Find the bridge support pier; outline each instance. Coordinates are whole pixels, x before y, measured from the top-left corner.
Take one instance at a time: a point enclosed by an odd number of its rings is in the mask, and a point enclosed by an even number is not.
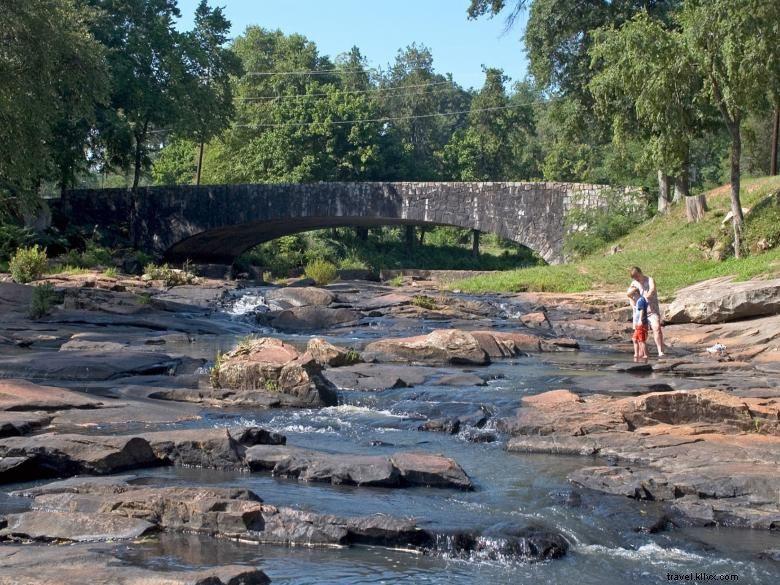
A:
[[[407,249],[412,249],[415,247],[416,233],[416,229],[414,225],[405,225],[405,242]]]
[[[480,253],[479,247],[480,243],[480,235],[482,233],[478,230],[472,230],[472,256],[478,257]]]

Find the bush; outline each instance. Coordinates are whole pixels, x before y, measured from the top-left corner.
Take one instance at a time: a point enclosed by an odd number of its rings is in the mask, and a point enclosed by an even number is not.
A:
[[[11,223],[7,224],[0,224],[0,261],[7,261],[17,249],[25,246],[29,246],[34,240],[34,233],[28,228]]]
[[[53,286],[49,282],[33,288],[29,312],[30,318],[37,319],[46,315],[49,311],[57,298],[57,294]]]
[[[432,297],[425,295],[415,295],[412,299],[411,303],[414,305],[427,310],[436,310],[437,306],[435,301]]]
[[[160,266],[150,263],[145,266],[144,271],[143,278],[147,280],[159,280],[163,281],[164,285],[168,287],[190,284],[195,281],[196,276],[187,270],[177,269],[170,267],[167,263]]]
[[[596,208],[572,209],[567,218],[567,226],[568,232],[564,245],[565,255],[577,258],[589,255],[603,249],[608,244],[627,234],[633,229],[648,218],[647,208],[626,198],[625,194],[617,191],[607,195],[603,206]]]
[[[319,285],[327,284],[333,281],[337,276],[337,267],[332,263],[325,260],[313,260],[305,266],[304,272],[307,277],[311,278]]]
[[[13,279],[19,283],[27,283],[38,278],[46,272],[48,265],[46,249],[40,248],[37,244],[28,248],[19,248],[12,257],[9,264],[9,270]]]

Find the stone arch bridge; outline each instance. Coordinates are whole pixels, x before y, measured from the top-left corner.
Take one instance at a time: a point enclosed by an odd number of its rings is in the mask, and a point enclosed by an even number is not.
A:
[[[123,189],[73,190],[63,194],[58,207],[72,222],[107,227],[125,224],[136,246],[172,261],[188,260],[207,263],[230,263],[241,253],[260,243],[285,235],[313,229],[344,226],[367,227],[386,225],[446,225],[494,233],[528,247],[550,263],[562,262],[567,215],[573,208],[604,206],[609,187],[601,185],[541,182],[352,182],[330,182],[301,184],[264,184],[144,187],[134,192]]]

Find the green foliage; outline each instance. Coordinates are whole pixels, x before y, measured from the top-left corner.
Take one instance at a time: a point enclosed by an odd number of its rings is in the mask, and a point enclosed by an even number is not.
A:
[[[404,280],[403,275],[399,274],[392,278],[387,281],[387,285],[394,287],[399,287],[403,286],[404,282]]]
[[[223,356],[222,352],[217,352],[214,363],[212,367],[209,371],[209,381],[212,387],[217,389],[221,387],[219,379],[220,371],[223,361]]]
[[[52,306],[56,301],[58,296],[53,286],[49,283],[44,283],[33,288],[30,305],[29,314],[32,319],[38,319],[48,314]]]
[[[106,268],[103,272],[103,276],[109,278],[116,279],[118,276],[118,272],[116,267],[108,267],[110,268]]]
[[[72,249],[58,258],[59,261],[71,266],[90,269],[106,267],[112,263],[114,255],[114,251],[109,248],[102,246],[95,241],[91,239],[86,241],[84,250]]]
[[[641,200],[637,201],[632,195],[628,197],[619,190],[608,194],[603,206],[599,208],[574,208],[567,217],[567,225],[568,231],[564,244],[564,251],[568,256],[577,257],[585,256],[601,250],[608,244],[615,241],[629,232],[648,218],[648,211]]]
[[[104,100],[107,90],[107,78],[104,49],[87,29],[95,14],[83,7],[83,3],[70,0],[33,0],[18,2],[3,0],[1,9],[3,25],[0,29],[0,139],[0,217],[33,210],[37,205],[37,192],[42,181],[49,180],[67,183],[72,176],[75,157],[84,160],[83,149],[88,137],[86,130],[98,104]]]
[[[88,273],[90,269],[77,266],[68,264],[55,267],[50,270],[50,274],[67,275],[79,275]]]
[[[12,223],[0,223],[0,260],[8,260],[16,249],[31,245],[34,239],[34,235],[31,229]]]
[[[160,185],[177,185],[193,183],[196,173],[198,149],[198,145],[190,140],[179,139],[171,142],[164,148],[154,162],[152,170],[152,177],[155,184]]]
[[[755,205],[745,217],[744,240],[743,245],[752,254],[759,254],[780,246],[780,190],[770,195]]]
[[[306,265],[304,271],[307,277],[311,278],[319,285],[328,284],[337,278],[337,267],[332,263],[326,260],[315,259]]]
[[[414,295],[411,301],[412,305],[428,310],[435,310],[438,308],[436,302],[432,297],[425,295]]]
[[[27,247],[19,248],[10,259],[9,266],[9,270],[13,279],[19,283],[26,283],[39,278],[48,270],[48,262],[46,249],[40,247],[36,244],[31,247]]]
[[[280,387],[278,380],[270,378],[266,378],[263,385],[265,390],[271,392],[278,392]]]
[[[144,268],[143,277],[148,280],[161,280],[166,287],[179,286],[194,283],[196,276],[186,269],[177,269],[173,268],[166,263],[160,266],[158,266],[153,263],[149,263]]]

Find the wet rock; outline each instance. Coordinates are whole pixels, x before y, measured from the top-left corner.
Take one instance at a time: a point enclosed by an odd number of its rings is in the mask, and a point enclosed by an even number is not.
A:
[[[410,295],[399,293],[388,293],[369,298],[369,299],[356,303],[357,308],[362,311],[374,311],[380,309],[384,309],[401,305],[407,305],[411,302],[412,298]]]
[[[485,365],[489,363],[491,358],[515,357],[526,352],[557,351],[564,349],[574,349],[578,347],[576,341],[564,338],[545,338],[531,334],[485,331],[465,331],[454,329],[436,330],[425,336],[389,339],[373,342],[366,346],[363,356],[366,361],[389,362],[415,362],[442,365],[446,364]]]
[[[191,429],[186,430],[162,431],[142,434],[143,439],[149,442],[156,457],[163,463],[182,466],[192,467],[222,469],[240,469],[245,467],[244,458],[245,446],[233,437],[228,429]],[[246,437],[250,435],[245,433],[239,437]]]
[[[466,387],[475,386],[486,386],[487,382],[479,376],[471,373],[464,372],[460,373],[444,375],[433,383],[438,386]]]
[[[73,512],[44,512],[35,510],[5,517],[6,526],[0,530],[0,540],[70,541],[77,542],[88,542],[114,540],[125,540],[137,538],[155,529],[155,525],[140,519],[123,517],[111,514],[101,514]]]
[[[685,323],[689,322],[706,324],[720,323],[780,313],[780,279],[770,280],[757,280],[742,282],[734,282],[732,277],[724,277],[701,282],[678,291],[675,300],[666,308],[665,319],[670,323]]]
[[[335,387],[322,374],[322,367],[307,353],[301,354],[293,347],[277,339],[271,338],[261,338],[244,343],[224,356],[217,370],[216,381],[219,388],[246,391],[261,391],[271,394],[276,393],[285,396],[284,404],[299,406],[311,406],[334,405],[337,401],[337,393]]]
[[[71,435],[47,433],[28,437],[11,437],[0,440],[0,458],[20,458],[16,469],[22,465],[27,473],[33,473],[36,478],[71,476],[79,473],[100,475],[120,472],[125,470],[158,465],[159,461],[148,442],[140,437]],[[0,475],[0,481],[13,481],[14,468]]]
[[[469,490],[473,489],[473,485],[463,469],[453,460],[442,455],[419,452],[420,453],[397,453],[390,457],[390,462],[399,470],[402,481],[413,485],[421,485],[433,487],[455,487],[460,489]]]
[[[562,535],[549,529],[537,525],[517,526],[502,524],[490,528],[483,533],[460,533],[450,536],[447,553],[451,556],[473,560],[503,560],[514,559],[528,561],[540,561],[561,558],[568,552],[569,544]]]
[[[780,507],[775,499],[780,483],[776,470],[780,462],[780,435],[776,426],[780,416],[780,404],[773,399],[740,398],[712,389],[644,394],[638,397],[614,398],[598,395],[579,397],[564,391],[555,391],[527,399],[515,418],[502,423],[502,428],[513,434],[507,445],[509,451],[607,457],[611,466],[581,469],[569,476],[576,484],[600,491],[639,499],[669,502],[670,518],[675,522],[706,526],[716,525],[768,529],[780,523]]]
[[[113,556],[109,545],[82,544],[64,547],[17,545],[5,544],[0,551],[0,585],[83,585],[87,582],[91,585],[201,585],[268,585],[271,581],[261,570],[251,567],[233,565],[194,570],[179,570],[173,568],[160,571],[128,565]]]
[[[293,447],[267,446],[256,446],[246,449],[245,461],[253,471],[269,470],[276,476],[296,478],[301,481],[322,481],[338,484],[393,487],[422,486],[464,489],[472,489],[471,481],[455,460],[443,456],[424,453],[396,453],[390,457],[376,456],[360,456],[349,454],[333,454]]]
[[[0,411],[53,411],[71,409],[94,409],[99,407],[104,403],[83,393],[50,386],[42,386],[25,380],[9,379],[0,381]]]
[[[24,435],[48,425],[52,419],[51,415],[41,412],[6,412],[0,411],[0,438]]]
[[[318,331],[324,331],[334,328],[356,324],[362,316],[353,310],[345,308],[333,308],[307,305],[268,314],[265,316],[270,319],[269,324],[276,329],[287,332]]]
[[[419,430],[431,432],[441,432],[452,435],[456,434],[460,431],[461,423],[458,418],[438,418],[427,421],[420,426]]]
[[[539,311],[522,314],[519,318],[522,323],[528,327],[535,327],[547,329],[552,329],[552,325],[549,320],[545,311]]]
[[[276,288],[269,291],[266,296],[267,300],[272,301],[284,301],[294,307],[311,306],[325,307],[333,303],[336,299],[335,295],[331,292],[324,289],[307,286],[296,287]]]
[[[363,353],[365,361],[388,362],[410,362],[436,364],[456,364],[485,365],[489,363],[489,357],[472,334],[467,332],[456,330],[436,330],[428,335],[404,338],[399,338],[376,341],[367,345]]]
[[[406,388],[422,384],[429,378],[436,374],[436,370],[431,368],[382,364],[358,364],[358,365],[326,370],[323,375],[339,389],[356,390],[382,390],[394,388]]]
[[[430,535],[416,527],[414,520],[380,516],[344,518],[264,504],[252,491],[226,488],[182,487],[150,487],[130,485],[121,481],[113,483],[86,482],[80,485],[74,482],[59,487],[55,486],[29,493],[34,498],[32,506],[42,514],[66,511],[74,513],[112,515],[122,518],[141,519],[163,530],[179,532],[200,533],[252,542],[291,545],[326,546],[356,544],[372,544],[417,546],[431,541]]]
[[[336,346],[320,338],[314,338],[309,340],[306,351],[311,355],[315,362],[323,366],[336,367],[340,367],[352,365],[361,362],[359,354],[355,351]]]
[[[136,375],[175,374],[183,360],[160,353],[117,351],[65,351],[63,352],[32,352],[0,359],[0,376],[8,378],[22,378],[34,380],[89,381],[107,380]]]

